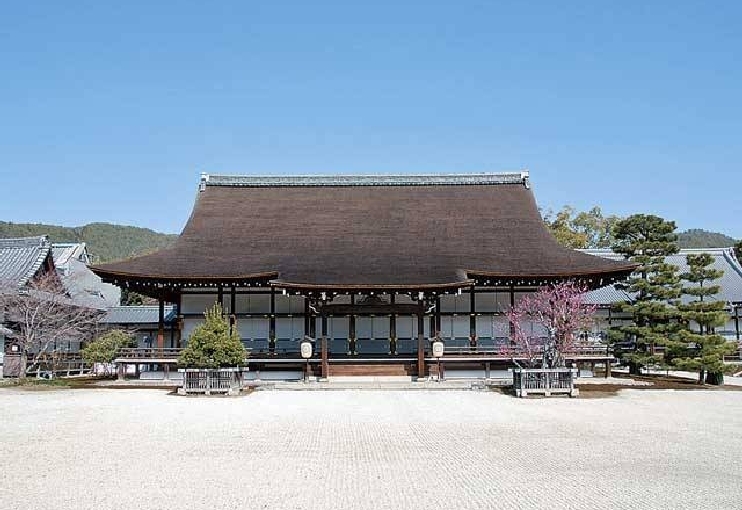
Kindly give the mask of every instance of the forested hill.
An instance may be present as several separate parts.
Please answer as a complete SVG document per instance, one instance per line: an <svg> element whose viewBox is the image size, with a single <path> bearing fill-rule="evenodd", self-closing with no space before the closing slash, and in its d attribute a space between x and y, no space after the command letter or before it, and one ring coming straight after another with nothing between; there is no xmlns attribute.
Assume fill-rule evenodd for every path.
<svg viewBox="0 0 742 510"><path fill-rule="evenodd" d="M682 248L721 248L734 246L736 242L734 238L721 233L711 232L701 229L692 229L678 233L678 245Z"/></svg>
<svg viewBox="0 0 742 510"><path fill-rule="evenodd" d="M0 238L48 235L52 242L85 242L94 263L107 262L154 251L172 244L178 235L159 233L149 229L136 227L101 223L93 223L79 227L68 227L40 224L25 224L0 221Z"/></svg>

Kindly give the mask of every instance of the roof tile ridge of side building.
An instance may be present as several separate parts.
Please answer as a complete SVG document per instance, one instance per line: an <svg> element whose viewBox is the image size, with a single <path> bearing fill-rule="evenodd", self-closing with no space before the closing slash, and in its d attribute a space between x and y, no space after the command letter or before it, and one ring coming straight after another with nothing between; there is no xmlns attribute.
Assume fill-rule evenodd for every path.
<svg viewBox="0 0 742 510"><path fill-rule="evenodd" d="M51 246L48 235L39 235L35 236L29 236L6 238L0 238L0 248L10 248L17 247L21 248L42 247L47 244Z"/></svg>
<svg viewBox="0 0 742 510"><path fill-rule="evenodd" d="M208 186L262 187L341 186L399 186L434 185L473 185L522 184L529 188L529 174L527 170L515 172L448 173L412 174L347 174L325 175L251 175L201 174L201 192Z"/></svg>
<svg viewBox="0 0 742 510"><path fill-rule="evenodd" d="M742 278L742 264L737 256L733 247L723 249L723 256L727 261L734 271Z"/></svg>

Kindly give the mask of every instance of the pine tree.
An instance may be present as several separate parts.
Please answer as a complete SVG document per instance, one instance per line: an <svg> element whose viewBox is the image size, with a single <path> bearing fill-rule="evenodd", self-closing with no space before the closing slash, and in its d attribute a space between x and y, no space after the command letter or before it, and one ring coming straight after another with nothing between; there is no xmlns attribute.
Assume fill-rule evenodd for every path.
<svg viewBox="0 0 742 510"><path fill-rule="evenodd" d="M205 322L199 325L190 336L186 347L181 353L179 359L179 365L191 368L209 368L234 367L242 365L246 353L235 327L231 332L228 320L224 317L222 306L218 303L205 312Z"/></svg>
<svg viewBox="0 0 742 510"><path fill-rule="evenodd" d="M687 258L689 271L681 275L682 280L690 284L682 288L682 293L695 299L679 306L681 319L686 328L679 331L677 344L667 351L673 364L680 369L699 372L699 384L704 383L704 374L708 374L707 381L711 384L723 384L723 356L730 353L735 348L721 336L714 333L716 327L724 325L728 319L725 302L714 299L720 290L720 286L709 284L723 276L723 271L708 267L714 262L710 254L689 254Z"/></svg>
<svg viewBox="0 0 742 510"><path fill-rule="evenodd" d="M615 304L616 309L631 316L633 320L633 324L616 328L611 331L611 340L635 339L637 349L623 357L629 362L630 373L638 374L641 367L661 361L655 354L655 345L668 345L680 327L677 306L677 301L681 294L681 285L678 273L678 267L665 261L666 257L678 253L676 229L675 223L653 215L636 214L617 222L613 230L616 242L612 249L640 266L623 287L634 298L630 301Z"/></svg>

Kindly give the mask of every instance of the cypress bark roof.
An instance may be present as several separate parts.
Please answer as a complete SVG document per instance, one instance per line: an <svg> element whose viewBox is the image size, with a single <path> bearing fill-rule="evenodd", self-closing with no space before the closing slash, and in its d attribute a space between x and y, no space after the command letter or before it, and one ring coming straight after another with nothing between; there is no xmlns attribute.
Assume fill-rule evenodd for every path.
<svg viewBox="0 0 742 510"><path fill-rule="evenodd" d="M372 288L402 288L467 285L477 278L515 283L581 277L605 281L626 277L633 267L630 263L608 260L561 247L545 228L528 183L528 173L507 174L403 176L272 177L203 176L192 215L173 247L120 262L91 267L106 280L119 282L146 279L159 282L210 281L222 283L259 278L269 279L278 286Z"/></svg>

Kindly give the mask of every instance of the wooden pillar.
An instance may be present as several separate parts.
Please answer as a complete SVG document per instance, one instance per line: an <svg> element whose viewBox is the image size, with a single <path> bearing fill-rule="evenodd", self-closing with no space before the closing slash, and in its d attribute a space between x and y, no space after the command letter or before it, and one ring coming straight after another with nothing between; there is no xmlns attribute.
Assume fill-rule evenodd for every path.
<svg viewBox="0 0 742 510"><path fill-rule="evenodd" d="M233 284L230 289L230 314L229 318L230 322L230 335L233 331L236 323L236 289Z"/></svg>
<svg viewBox="0 0 742 510"><path fill-rule="evenodd" d="M170 378L170 365L166 363L163 365L164 376L163 376L165 380L169 380Z"/></svg>
<svg viewBox="0 0 742 510"><path fill-rule="evenodd" d="M740 339L740 323L739 310L739 306L735 306L735 323L736 335L736 339L739 343Z"/></svg>
<svg viewBox="0 0 742 510"><path fill-rule="evenodd" d="M182 304L182 295L179 290L176 297L176 312L175 316L176 324L176 338L175 345L177 348L181 348L183 343L182 334L183 325Z"/></svg>
<svg viewBox="0 0 742 510"><path fill-rule="evenodd" d="M321 317L321 329L322 333L321 342L321 377L327 379L329 376L328 347L327 342L327 316L323 313Z"/></svg>
<svg viewBox="0 0 742 510"><path fill-rule="evenodd" d="M515 304L515 299L514 286L510 284L509 293L510 299L510 303L511 311ZM509 320L509 334L510 338L509 339L511 343L513 343L513 339L515 332L515 325Z"/></svg>
<svg viewBox="0 0 742 510"><path fill-rule="evenodd" d="M349 318L349 351L351 355L355 355L357 353L356 348L356 316L352 313ZM350 298L351 305L355 305L355 295L351 293Z"/></svg>
<svg viewBox="0 0 742 510"><path fill-rule="evenodd" d="M475 349L477 345L477 334L476 311L476 299L475 286L472 285L470 288L470 346Z"/></svg>
<svg viewBox="0 0 742 510"><path fill-rule="evenodd" d="M392 312L390 316L390 325L389 350L390 354L395 355L397 352L397 348L396 343L397 339L396 328L396 315ZM393 305L395 304L395 295L393 292L390 296L390 304Z"/></svg>
<svg viewBox="0 0 742 510"><path fill-rule="evenodd" d="M275 288L271 286L270 295L270 304L269 327L269 352L276 354L275 353L276 342L275 333Z"/></svg>
<svg viewBox="0 0 742 510"><path fill-rule="evenodd" d="M608 341L606 347L605 373L605 378L611 378L611 367L610 348L611 343L610 342L610 331L612 328L612 310L609 305L608 312L608 333L607 331Z"/></svg>
<svg viewBox="0 0 742 510"><path fill-rule="evenodd" d="M418 314L418 329L417 362L417 371L418 379L422 379L426 377L425 363L424 326L424 306L421 302Z"/></svg>
<svg viewBox="0 0 742 510"><path fill-rule="evenodd" d="M312 338L316 338L317 337L316 330L316 317L315 313L310 311L309 328L309 334ZM316 301L315 304L316 306Z"/></svg>
<svg viewBox="0 0 742 510"><path fill-rule="evenodd" d="M218 287L217 296L217 301L220 306L223 306L223 296L224 298L223 292L223 288L220 284Z"/></svg>
<svg viewBox="0 0 742 510"><path fill-rule="evenodd" d="M164 299L161 295L158 299L158 321L157 344L157 348L161 350L164 348Z"/></svg>
<svg viewBox="0 0 742 510"><path fill-rule="evenodd" d="M304 336L310 336L310 316L309 299L306 295L304 298Z"/></svg>
<svg viewBox="0 0 742 510"><path fill-rule="evenodd" d="M118 364L117 376L119 380L121 380L125 379L126 364L122 363Z"/></svg>
<svg viewBox="0 0 742 510"><path fill-rule="evenodd" d="M434 310L435 318L435 329L436 335L439 335L441 331L441 320L440 301L440 297L436 295L435 302L435 312Z"/></svg>

